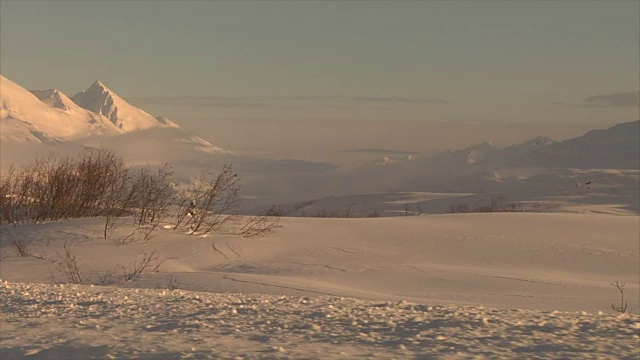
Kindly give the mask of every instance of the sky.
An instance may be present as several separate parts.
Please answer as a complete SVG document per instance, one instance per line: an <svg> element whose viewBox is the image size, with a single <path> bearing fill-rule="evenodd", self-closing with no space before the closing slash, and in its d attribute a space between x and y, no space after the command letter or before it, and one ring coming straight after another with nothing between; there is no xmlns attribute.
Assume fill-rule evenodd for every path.
<svg viewBox="0 0 640 360"><path fill-rule="evenodd" d="M365 125L377 129L367 137L382 140L392 126L427 129L437 126L491 129L516 129L492 140L508 142L522 139L546 128L548 136L565 137L592 128L638 119L640 72L640 1L288 1L234 2L212 1L0 1L0 72L27 89L59 88L70 96L99 80L130 102L156 115L168 116L189 128L214 133L221 124L254 127L266 132L274 121L278 126L307 125L310 134L347 123L355 130Z"/></svg>

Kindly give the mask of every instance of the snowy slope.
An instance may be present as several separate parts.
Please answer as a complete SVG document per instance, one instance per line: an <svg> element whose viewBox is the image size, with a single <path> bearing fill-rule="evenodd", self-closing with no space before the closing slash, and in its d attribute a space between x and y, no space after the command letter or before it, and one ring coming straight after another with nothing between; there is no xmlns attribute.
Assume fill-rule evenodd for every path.
<svg viewBox="0 0 640 360"><path fill-rule="evenodd" d="M1 278L8 281L31 282L51 282L52 275L60 281L66 279L59 267L65 241L78 260L78 265L87 280L98 281L97 276L113 270L114 285L153 288L165 286L171 276L179 278L181 290L254 293L307 296L322 294L380 300L403 300L433 304L480 305L501 308L523 308L543 310L565 310L610 311L610 303L616 299L617 291L609 284L618 280L627 282L629 306L638 310L639 233L637 216L574 214L492 213L409 216L367 219L331 219L285 218L280 222L284 227L271 237L245 239L235 235L236 225L228 225L212 236L203 238L185 235L180 231L158 230L150 242L144 244L139 241L123 246L102 237L103 219L87 219L22 226L0 233L2 256ZM147 273L135 281L123 282L118 264L126 265L155 250L158 258L166 258L159 273ZM33 253L45 255L45 260L19 258L11 246L9 234L23 240ZM113 238L130 234L130 221L123 221Z"/></svg>
<svg viewBox="0 0 640 360"><path fill-rule="evenodd" d="M126 132L154 127L178 127L177 125L166 118L155 118L151 115L131 105L99 81L95 81L89 88L73 96L72 100L81 107L104 116L113 124L118 128Z"/></svg>
<svg viewBox="0 0 640 360"><path fill-rule="evenodd" d="M57 90L36 91L35 94L28 91L5 77L0 76L0 125L2 129L0 136L3 140L8 140L44 142L48 139L75 139L95 135L116 134L121 132L104 117L90 112L77 106L67 97ZM39 95L43 100L39 99Z"/></svg>

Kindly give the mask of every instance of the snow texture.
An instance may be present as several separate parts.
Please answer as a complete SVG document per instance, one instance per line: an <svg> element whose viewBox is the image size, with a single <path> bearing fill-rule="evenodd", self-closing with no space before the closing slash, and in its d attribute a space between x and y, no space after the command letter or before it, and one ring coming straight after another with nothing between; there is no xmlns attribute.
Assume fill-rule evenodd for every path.
<svg viewBox="0 0 640 360"><path fill-rule="evenodd" d="M2 359L87 359L91 358L120 359L136 358L147 359L339 359L366 358L372 359L429 358L575 358L590 359L603 358L636 359L639 353L640 316L630 315L548 312L524 310L498 310L481 307L429 306L410 303L370 301L338 297L304 297L236 294L219 294L151 289L124 289L88 286L23 284L3 281L0 285L0 318L3 327L1 351Z"/></svg>

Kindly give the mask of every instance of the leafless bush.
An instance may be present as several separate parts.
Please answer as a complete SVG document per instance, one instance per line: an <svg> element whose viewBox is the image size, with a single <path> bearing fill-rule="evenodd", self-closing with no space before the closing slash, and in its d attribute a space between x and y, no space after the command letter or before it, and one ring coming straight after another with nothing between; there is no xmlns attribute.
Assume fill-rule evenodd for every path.
<svg viewBox="0 0 640 360"><path fill-rule="evenodd" d="M157 230L160 225L160 222L153 222L155 223L134 224L134 228L125 236L113 239L120 245L124 245L129 244L136 241L140 241L144 244L148 243L153 237L152 234Z"/></svg>
<svg viewBox="0 0 640 360"><path fill-rule="evenodd" d="M114 271L110 270L97 275L97 284L102 286L111 285L113 282L113 277Z"/></svg>
<svg viewBox="0 0 640 360"><path fill-rule="evenodd" d="M245 238L260 236L265 236L273 234L277 229L281 228L279 215L271 215L273 214L277 214L273 207L272 208L257 216L251 216L240 230L240 235Z"/></svg>
<svg viewBox="0 0 640 360"><path fill-rule="evenodd" d="M15 204L18 202L14 193L17 186L16 182L18 178L15 168L11 167L5 175L0 175L0 225L8 224L17 225L17 220L19 217L17 213L18 208Z"/></svg>
<svg viewBox="0 0 640 360"><path fill-rule="evenodd" d="M544 202L522 203L516 203L514 202L502 204L492 202L491 204L483 205L478 205L458 204L450 206L450 213L478 213L501 212L538 212L550 209L554 207L551 203Z"/></svg>
<svg viewBox="0 0 640 360"><path fill-rule="evenodd" d="M225 165L218 174L209 169L203 170L197 178L178 195L171 167L167 164L154 171L147 167L134 170L112 151L105 149L87 151L77 157L56 160L52 157L36 160L33 165L11 170L0 178L0 222L16 225L28 222L39 222L84 217L104 216L103 238L112 238L116 228L125 224L119 220L126 215L133 215L133 230L115 241L123 245L139 239L144 243L150 240L154 232L170 216L176 216L175 230L180 226L186 226L192 234L205 235L238 218L231 212L240 205L239 189L240 179L230 165ZM273 219L274 213L265 218L256 218L242 230L244 235L269 232L279 226ZM346 209L336 217L351 217L350 209Z"/></svg>
<svg viewBox="0 0 640 360"><path fill-rule="evenodd" d="M24 258L31 257L43 260L45 259L45 256L41 254L35 254L30 251L26 243L23 238L13 236L8 228L3 224L0 228L0 234L9 238L9 242L14 248L16 252L19 256Z"/></svg>
<svg viewBox="0 0 640 360"><path fill-rule="evenodd" d="M177 290L179 285L179 281L176 277L172 276L170 276L166 288L171 291Z"/></svg>
<svg viewBox="0 0 640 360"><path fill-rule="evenodd" d="M157 272L165 259L159 259L156 255L156 251L152 251L151 253L143 253L141 259L132 262L126 266L120 265L123 272L123 277L124 281L129 281L133 279L138 278L144 271L153 266L152 272Z"/></svg>
<svg viewBox="0 0 640 360"><path fill-rule="evenodd" d="M38 222L83 217L93 217L103 215L106 209L112 209L109 203L120 199L113 196L114 188L126 174L127 168L119 157L109 150L101 149L97 150L88 150L74 158L65 158L57 160L52 157L36 159L35 163L18 169L12 169L0 179L0 200L2 207L2 222L16 225L28 222Z"/></svg>
<svg viewBox="0 0 640 360"><path fill-rule="evenodd" d="M619 281L615 281L617 282L610 284L613 286L617 288L620 293L620 304L618 305L612 303L611 305L612 309L613 310L620 313L626 313L627 311L627 302L624 298L624 292L626 284L627 283L620 283Z"/></svg>
<svg viewBox="0 0 640 360"><path fill-rule="evenodd" d="M310 215L310 217L324 218L347 218L366 217L366 215L364 214L352 211L350 206L343 209L337 209L332 211L326 210L328 209L323 209L319 211L314 214ZM302 216L306 216L306 213L303 213Z"/></svg>
<svg viewBox="0 0 640 360"><path fill-rule="evenodd" d="M76 256L72 254L65 241L63 245L64 253L65 254L61 254L56 251L58 255L62 260L60 267L61 271L66 275L67 281L73 284L83 284L83 278L78 265Z"/></svg>
<svg viewBox="0 0 640 360"><path fill-rule="evenodd" d="M240 179L230 165L224 165L222 170L217 174L213 173L210 168L203 170L200 174L182 194L180 201L181 204L188 204L180 207L180 211L188 213L178 216L178 222L175 227L176 228L184 222L184 226L189 226L191 235L197 233L203 235L217 230L227 222L235 220L237 216L229 213L230 210L237 208L240 204L239 189Z"/></svg>
<svg viewBox="0 0 640 360"><path fill-rule="evenodd" d="M381 216L379 214L376 208L373 212L370 213L365 217L370 218L376 218Z"/></svg>
<svg viewBox="0 0 640 360"><path fill-rule="evenodd" d="M4 226L0 229L0 233L7 236L11 245L15 248L17 254L22 257L30 257L31 255L24 240L21 238L17 238L12 235L8 229L7 230Z"/></svg>
<svg viewBox="0 0 640 360"><path fill-rule="evenodd" d="M130 184L131 180L131 176L129 167L125 166L121 159L113 164L110 183L105 192L103 199L103 214L105 219L104 234L105 239L111 237L116 226L116 219L128 213L128 208L132 202L133 195Z"/></svg>
<svg viewBox="0 0 640 360"><path fill-rule="evenodd" d="M455 204L450 207L450 212L453 213L467 213L472 212L470 206L466 204Z"/></svg>
<svg viewBox="0 0 640 360"><path fill-rule="evenodd" d="M147 167L139 169L131 174L119 188L115 197L121 199L115 202L115 212L111 212L105 216L105 239L116 225L116 218L126 213L132 213L134 229L127 235L117 240L119 244L124 245L139 238L144 244L151 239L151 235L171 214L170 210L176 199L176 193L172 168L167 163L154 173Z"/></svg>
<svg viewBox="0 0 640 360"><path fill-rule="evenodd" d="M118 224L117 219L125 215L133 214L136 227L132 235L118 240L123 243L139 237L146 241L150 239L151 234L170 214L169 210L175 201L175 193L172 168L166 164L154 172L147 167L133 171L123 160L109 149L86 150L76 157L36 159L35 163L18 169L12 169L0 178L0 222L16 225L31 222L53 221L72 218L105 216L103 235L105 239L112 236Z"/></svg>
<svg viewBox="0 0 640 360"><path fill-rule="evenodd" d="M175 200L175 185L172 180L173 174L172 168L168 164L164 164L154 175L149 168L143 168L139 170L133 178L132 193L135 223L140 226L146 224L157 224L164 220L169 214L168 210Z"/></svg>

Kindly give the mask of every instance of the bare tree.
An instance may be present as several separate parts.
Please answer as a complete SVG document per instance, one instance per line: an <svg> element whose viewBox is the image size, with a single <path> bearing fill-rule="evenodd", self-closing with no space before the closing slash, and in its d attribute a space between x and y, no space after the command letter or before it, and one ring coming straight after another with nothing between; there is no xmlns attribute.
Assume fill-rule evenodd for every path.
<svg viewBox="0 0 640 360"><path fill-rule="evenodd" d="M83 278L78 265L76 256L72 254L70 250L67 246L66 240L63 245L64 255L62 255L56 251L59 257L62 258L62 262L60 265L61 270L64 272L68 281L73 284L83 284Z"/></svg>
<svg viewBox="0 0 640 360"><path fill-rule="evenodd" d="M617 311L615 312L626 313L627 311L627 302L624 298L624 292L626 284L627 283L621 283L617 281L616 282L611 284L613 286L617 288L620 293L620 305L611 304L612 310Z"/></svg>
<svg viewBox="0 0 640 360"><path fill-rule="evenodd" d="M8 229L3 226L4 227L0 228L0 233L5 234L8 236L11 244L15 249L18 255L22 257L27 257L31 256L30 252L29 252L26 244L22 238L17 238L12 235Z"/></svg>
<svg viewBox="0 0 640 360"><path fill-rule="evenodd" d="M164 220L169 214L168 209L174 203L175 193L175 186L172 180L173 174L172 168L168 164L164 164L154 175L148 167L143 168L138 171L134 177L131 191L135 210L134 217L136 225L140 225L158 223Z"/></svg>
<svg viewBox="0 0 640 360"><path fill-rule="evenodd" d="M216 175L209 169L204 169L182 195L181 204L192 204L187 208L191 216L184 222L184 226L189 226L191 235L198 232L203 235L217 230L224 224L237 218L237 216L229 213L230 210L237 208L240 204L239 190L240 180L238 176L232 169L231 165L224 165L222 170ZM184 220L186 216L179 217L180 224ZM181 211L185 210L185 206L181 206Z"/></svg>
<svg viewBox="0 0 640 360"><path fill-rule="evenodd" d="M240 236L247 238L259 236L265 236L273 234L278 229L282 227L279 223L280 217L274 206L260 215L249 217L246 222L240 230Z"/></svg>
<svg viewBox="0 0 640 360"><path fill-rule="evenodd" d="M123 277L124 281L128 281L138 277L155 262L156 264L153 269L153 272L157 272L159 268L164 261L164 259L159 259L156 255L156 251L152 251L151 253L143 253L142 258L131 263L127 266L121 266L123 273Z"/></svg>

